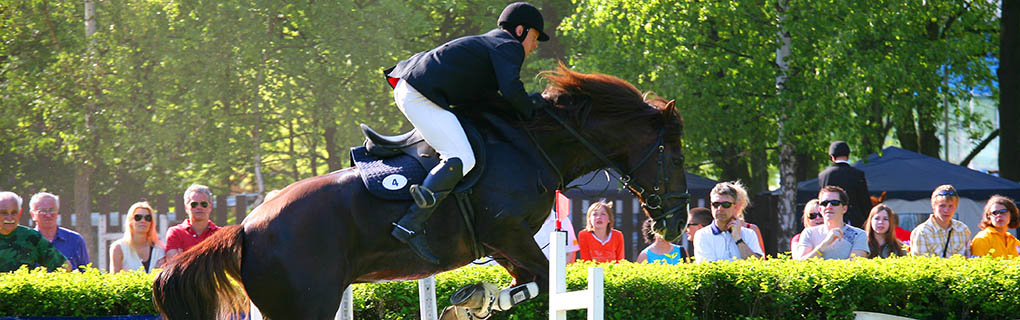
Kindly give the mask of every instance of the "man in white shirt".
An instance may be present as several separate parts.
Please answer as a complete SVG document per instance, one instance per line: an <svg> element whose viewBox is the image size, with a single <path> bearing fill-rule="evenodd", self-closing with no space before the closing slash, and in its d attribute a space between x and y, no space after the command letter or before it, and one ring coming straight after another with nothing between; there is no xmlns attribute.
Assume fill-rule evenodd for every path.
<svg viewBox="0 0 1020 320"><path fill-rule="evenodd" d="M714 187L710 194L712 215L714 219L709 227L702 228L695 233L694 240L694 255L696 263L724 260L731 260L744 259L753 256L760 259L764 254L758 241L756 233L752 229L742 227L743 223L737 217L737 213L745 209L749 202L747 194L743 186L738 182L721 182Z"/></svg>
<svg viewBox="0 0 1020 320"><path fill-rule="evenodd" d="M824 224L807 228L802 232L798 242L794 247L793 257L798 260L805 260L814 257L820 257L824 259L848 259L852 257L867 257L869 252L867 236L864 230L844 223L844 216L848 207L848 197L844 190L837 186L828 185L822 188L818 194L819 208L824 220Z"/></svg>

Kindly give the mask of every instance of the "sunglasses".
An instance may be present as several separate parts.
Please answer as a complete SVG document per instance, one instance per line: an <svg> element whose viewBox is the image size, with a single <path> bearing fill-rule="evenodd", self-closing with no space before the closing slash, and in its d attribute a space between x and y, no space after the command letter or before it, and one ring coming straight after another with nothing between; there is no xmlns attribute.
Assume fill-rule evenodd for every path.
<svg viewBox="0 0 1020 320"><path fill-rule="evenodd" d="M1009 213L1007 212L1009 211L1005 208L1004 208L1003 209L992 211L988 214L995 216L1005 214Z"/></svg>
<svg viewBox="0 0 1020 320"><path fill-rule="evenodd" d="M956 197L956 192L952 190L943 190L936 194L936 196L949 197Z"/></svg>
<svg viewBox="0 0 1020 320"><path fill-rule="evenodd" d="M821 214L816 212L811 212L808 217L812 220L817 218L821 217Z"/></svg>
<svg viewBox="0 0 1020 320"><path fill-rule="evenodd" d="M723 201L725 202L712 202L711 205L712 207L717 208L721 207L724 208L729 208L734 205L732 204L734 203L727 201Z"/></svg>
<svg viewBox="0 0 1020 320"><path fill-rule="evenodd" d="M134 221L140 221L143 219L149 222L153 221L152 220L152 215L147 215L137 214L133 216Z"/></svg>
<svg viewBox="0 0 1020 320"><path fill-rule="evenodd" d="M191 208L197 208L200 204L203 208L207 208L209 207L209 203L205 201L201 201L203 202L191 202L190 205Z"/></svg>
<svg viewBox="0 0 1020 320"><path fill-rule="evenodd" d="M819 204L820 207L826 207L830 205L830 204L833 206L840 206L844 203L842 201L838 200L828 200L824 201L820 201Z"/></svg>
<svg viewBox="0 0 1020 320"><path fill-rule="evenodd" d="M685 226L687 227L690 228L688 227L697 226L704 226L703 224L693 223L689 223Z"/></svg>

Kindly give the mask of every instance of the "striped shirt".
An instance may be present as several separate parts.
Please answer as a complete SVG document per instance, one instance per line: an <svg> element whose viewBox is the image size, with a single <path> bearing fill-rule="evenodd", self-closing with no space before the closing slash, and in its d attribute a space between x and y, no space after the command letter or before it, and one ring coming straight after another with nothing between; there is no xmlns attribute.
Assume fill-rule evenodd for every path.
<svg viewBox="0 0 1020 320"><path fill-rule="evenodd" d="M948 257L954 255L962 255L966 257L970 255L969 244L971 237L971 233L968 227L963 223L957 220L953 219L949 229L942 229L931 217L928 220L918 225L911 233L910 248L910 255L915 256L927 256ZM948 237L948 247L946 243Z"/></svg>

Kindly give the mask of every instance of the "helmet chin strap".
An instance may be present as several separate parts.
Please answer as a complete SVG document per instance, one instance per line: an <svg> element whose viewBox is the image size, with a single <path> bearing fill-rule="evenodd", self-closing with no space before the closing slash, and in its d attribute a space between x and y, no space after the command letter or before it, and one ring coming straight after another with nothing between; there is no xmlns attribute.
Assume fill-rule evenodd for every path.
<svg viewBox="0 0 1020 320"><path fill-rule="evenodd" d="M515 30L517 26L509 27L511 26L502 26L501 28L506 31L516 40L522 43L526 38L529 27L521 25L518 25L523 27L524 31L521 35L517 35Z"/></svg>

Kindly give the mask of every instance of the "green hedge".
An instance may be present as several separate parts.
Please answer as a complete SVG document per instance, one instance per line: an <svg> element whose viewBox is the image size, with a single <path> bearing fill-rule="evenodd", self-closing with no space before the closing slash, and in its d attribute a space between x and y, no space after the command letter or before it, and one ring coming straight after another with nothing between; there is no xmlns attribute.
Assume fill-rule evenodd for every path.
<svg viewBox="0 0 1020 320"><path fill-rule="evenodd" d="M626 263L601 265L605 270L606 319L666 319L687 318L720 319L743 318L778 319L851 319L853 311L871 311L917 318L966 318L989 319L1017 318L1020 313L1020 263L1008 260L978 259L901 258L882 260L830 261L814 260L805 262L779 259L672 266ZM0 316L144 314L153 312L149 290L152 276L137 272L112 275L93 271L82 274L48 273L22 271L0 275ZM354 285L354 305L357 319L417 319L418 300L415 280ZM441 309L448 303L448 298L459 286L485 280L505 287L511 279L500 267L470 267L437 275L437 295ZM510 313L498 314L491 319L538 319L547 317L547 298L522 304ZM588 263L578 263L568 267L567 285L573 290L585 289ZM583 311L571 311L571 318L583 318Z"/></svg>

